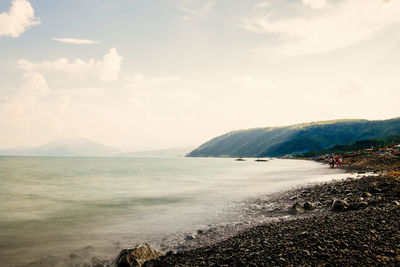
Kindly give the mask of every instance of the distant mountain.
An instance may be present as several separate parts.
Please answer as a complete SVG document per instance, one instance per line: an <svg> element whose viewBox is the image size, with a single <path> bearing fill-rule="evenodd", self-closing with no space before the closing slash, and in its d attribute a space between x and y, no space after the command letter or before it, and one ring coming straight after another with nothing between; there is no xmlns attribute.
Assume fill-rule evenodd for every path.
<svg viewBox="0 0 400 267"><path fill-rule="evenodd" d="M358 120L348 120L326 121L300 124L283 127L272 127L251 129L234 131L210 140L188 154L189 157L267 157L282 156L288 154L306 153L312 151L317 151L324 150L332 146L350 143L369 138L380 138L400 134L400 118L394 118L394 119L378 121Z"/></svg>
<svg viewBox="0 0 400 267"><path fill-rule="evenodd" d="M117 157L138 157L142 158L157 157L163 158L178 157L183 157L194 148L192 147L184 147L180 148L176 148L170 149L157 150L143 151L131 152L121 153L114 155Z"/></svg>
<svg viewBox="0 0 400 267"><path fill-rule="evenodd" d="M31 156L79 156L102 157L111 156L116 154L120 152L119 150L97 143L91 141L86 139L58 139L60 140L55 140L40 146L36 147L22 147L14 148L10 149L0 150L0 155L8 155Z"/></svg>

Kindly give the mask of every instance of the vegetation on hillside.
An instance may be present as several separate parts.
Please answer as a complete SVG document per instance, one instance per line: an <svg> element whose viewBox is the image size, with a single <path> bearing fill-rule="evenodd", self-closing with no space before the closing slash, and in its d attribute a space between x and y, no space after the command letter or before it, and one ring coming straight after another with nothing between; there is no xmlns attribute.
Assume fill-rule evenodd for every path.
<svg viewBox="0 0 400 267"><path fill-rule="evenodd" d="M332 147L325 150L319 151L311 151L306 153L302 153L295 155L298 157L310 157L329 154L344 154L348 152L357 151L373 148L376 149L382 148L389 147L393 144L400 144L400 135L393 135L388 137L380 138L373 138L361 140L352 143L340 145L335 145Z"/></svg>
<svg viewBox="0 0 400 267"><path fill-rule="evenodd" d="M270 157L307 153L311 151L323 151L335 145L341 145L355 142L361 140L375 138L383 138L392 135L400 135L400 118L379 121L357 120L349 120L329 121L300 124L283 127L274 127L262 128L234 131L215 138L205 143L187 155L191 157Z"/></svg>

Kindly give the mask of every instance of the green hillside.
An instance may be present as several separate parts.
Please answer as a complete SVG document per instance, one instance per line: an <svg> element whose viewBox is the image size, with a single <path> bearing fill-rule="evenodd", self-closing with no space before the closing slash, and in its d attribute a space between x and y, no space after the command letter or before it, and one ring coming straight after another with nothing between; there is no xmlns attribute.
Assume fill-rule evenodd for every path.
<svg viewBox="0 0 400 267"><path fill-rule="evenodd" d="M319 151L312 151L305 153L297 154L296 157L309 157L322 155L329 154L344 154L348 152L358 151L367 149L372 147L375 149L389 147L393 144L400 144L400 135L391 135L391 136L380 138L373 138L360 140L352 143L339 145L335 145L332 147L325 150Z"/></svg>
<svg viewBox="0 0 400 267"><path fill-rule="evenodd" d="M400 118L379 121L357 120L347 120L327 121L301 124L283 127L276 127L260 128L234 131L210 140L188 154L189 157L269 157L282 156L288 154L306 153L312 151L321 151L336 145L346 144L369 138L380 138L400 134Z"/></svg>

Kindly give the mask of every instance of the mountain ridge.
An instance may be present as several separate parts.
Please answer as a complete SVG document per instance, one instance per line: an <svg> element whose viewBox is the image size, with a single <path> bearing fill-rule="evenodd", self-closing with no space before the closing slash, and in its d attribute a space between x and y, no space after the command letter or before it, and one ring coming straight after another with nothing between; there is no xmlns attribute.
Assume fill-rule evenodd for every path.
<svg viewBox="0 0 400 267"><path fill-rule="evenodd" d="M287 154L304 153L311 151L323 150L334 145L343 144L369 138L377 138L392 135L400 134L400 117L384 120L347 119L323 121L297 124L287 126L256 128L246 129L231 131L223 135L214 138L203 144L188 154L187 157L271 157L282 156Z"/></svg>
<svg viewBox="0 0 400 267"><path fill-rule="evenodd" d="M77 139L56 139L35 147L31 146L23 146L4 149L0 149L0 156L39 156L62 157L106 157L129 158L159 158L182 157L192 150L194 146L188 147L179 147L175 148L154 150L134 151L123 151L112 147L97 143L85 138L79 138Z"/></svg>
<svg viewBox="0 0 400 267"><path fill-rule="evenodd" d="M42 145L35 147L19 147L0 150L0 155L7 156L51 156L74 157L84 156L103 157L111 156L120 152L119 150L99 143L94 142L84 138L78 139L59 139L53 140Z"/></svg>

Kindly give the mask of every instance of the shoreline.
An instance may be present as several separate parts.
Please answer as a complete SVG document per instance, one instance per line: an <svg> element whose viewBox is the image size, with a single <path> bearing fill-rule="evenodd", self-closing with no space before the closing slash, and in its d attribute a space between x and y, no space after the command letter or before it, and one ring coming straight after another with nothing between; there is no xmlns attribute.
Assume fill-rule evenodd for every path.
<svg viewBox="0 0 400 267"><path fill-rule="evenodd" d="M243 265L266 266L273 265L320 265L329 264L333 265L388 264L395 265L400 264L400 199L400 177L396 176L400 168L400 158L395 156L390 158L385 158L378 156L361 156L345 163L342 169L359 173L374 172L374 175L366 175L360 178L353 178L306 186L302 186L296 189L268 196L255 202L256 207L255 212L259 212L271 220L242 230L230 237L205 246L186 249L175 252L170 251L165 255L153 260L146 261L142 266L201 266L220 265L224 266ZM332 205L335 199L346 201L343 207L333 210ZM312 204L310 210L304 210L304 203Z"/></svg>

